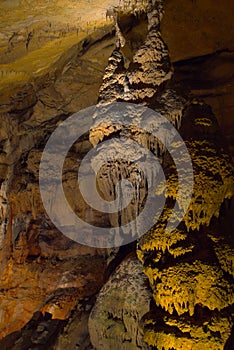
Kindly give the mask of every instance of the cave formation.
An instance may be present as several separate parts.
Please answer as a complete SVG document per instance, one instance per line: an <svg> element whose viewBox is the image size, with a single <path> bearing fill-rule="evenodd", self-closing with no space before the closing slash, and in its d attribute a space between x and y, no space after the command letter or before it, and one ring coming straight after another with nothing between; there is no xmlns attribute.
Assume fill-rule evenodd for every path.
<svg viewBox="0 0 234 350"><path fill-rule="evenodd" d="M2 30L0 70L0 118L1 122L0 145L0 242L1 268L0 291L0 345L2 349L87 349L106 350L154 349L158 350L199 349L233 349L233 245L232 228L234 180L232 163L233 151L232 119L233 105L233 82L232 78L233 36L231 31L229 1L217 2L217 8L209 1L145 1L105 1L102 8L98 1L87 15L85 5L68 0L45 5L41 0L35 9L30 9L30 1L4 2L2 14L4 26L8 22L13 25ZM76 214L97 226L116 226L132 220L134 213L143 207L148 185L142 173L140 187L135 183L139 173L134 164L121 162L113 164L107 163L98 174L97 183L100 192L107 200L112 200L116 182L121 178L130 177L137 194L128 208L120 213L108 214L90 210L77 189L77 165L93 146L105 153L105 140L124 137L137 142L151 151L158 157L165 173L167 185L165 206L158 221L141 237L129 244L114 248L95 248L82 245L64 236L53 224L46 213L40 196L39 179L40 160L47 140L58 125L74 113L94 104L104 106L116 102L123 102L145 106L163 115L179 132L189 152L192 161L194 181L191 201L180 224L171 232L166 229L178 192L178 178L173 156L182 150L177 142L170 155L163 144L134 125L134 117L128 129L121 125L121 120L113 124L106 118L101 126L97 124L72 146L65 160L63 178L66 197ZM35 14L44 8L45 19L14 22L14 8ZM61 15L62 5L74 22L68 23ZM182 190L181 206L186 200L186 181ZM133 150L126 144L126 151L131 159ZM186 30L191 32L186 42ZM217 28L217 21L225 21ZM56 10L58 17L50 16ZM63 207L57 209L63 215ZM74 11L76 5L81 13Z"/></svg>

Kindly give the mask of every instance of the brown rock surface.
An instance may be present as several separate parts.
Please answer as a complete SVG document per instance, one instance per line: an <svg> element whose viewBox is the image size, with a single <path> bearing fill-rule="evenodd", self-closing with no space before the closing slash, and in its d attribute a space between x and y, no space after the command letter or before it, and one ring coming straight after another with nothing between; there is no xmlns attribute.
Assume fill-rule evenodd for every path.
<svg viewBox="0 0 234 350"><path fill-rule="evenodd" d="M45 217L38 188L38 170L42 149L40 143L44 144L47 137L59 121L64 119L66 115L95 102L104 67L105 58L102 53L104 47L108 53L110 42L108 38L97 46L93 45L88 52L89 59L84 58L82 53L75 55L64 71L56 81L56 88L53 81L48 80L40 87L26 85L22 92L16 92L6 104L2 104L1 125L1 178L2 190L1 205L3 216L1 222L1 235L5 236L6 230L8 213L5 209L11 202L12 216L12 223L8 225L7 238L3 242L1 254L2 261L1 290L1 303L2 307L1 326L1 337L22 327L31 317L34 312L38 310L49 312L55 317L62 319L67 318L79 299L83 298L98 291L101 286L105 268L105 260L102 252L98 252L94 249L76 244L65 237L52 226ZM88 70L84 73L82 69L82 59ZM65 280L60 286L61 278ZM16 174L12 178L12 171Z"/></svg>
<svg viewBox="0 0 234 350"><path fill-rule="evenodd" d="M1 317L1 337L22 328L35 311L50 312L54 318L67 319L79 300L98 292L102 284L106 265L105 252L78 245L61 235L51 224L43 212L38 185L38 167L43 146L52 130L70 114L96 102L107 60L114 48L113 22L105 22L105 10L101 9L106 27L102 21L96 31L83 31L77 35L71 27L67 28L63 38L50 38L64 28L64 18L54 27L39 21L43 35L40 43L37 35L30 39L28 52L25 47L32 23L28 24L25 32L12 38L6 52L6 43L14 31L24 27L27 22L15 21L15 27L4 30L4 37L1 42L1 62L10 62L7 66L1 63L0 165L1 244L2 272L0 281ZM230 321L225 310L220 313L205 314L198 326L195 319L204 312L191 303L196 318L179 318L169 314L173 304L163 300L164 289L170 282L180 287L187 279L186 275L174 281L173 269L195 273L197 281L204 281L207 274L211 276L209 280L210 291L199 289L196 284L196 304L204 296L213 313L213 300L222 309L230 304L227 294L227 282L233 273L232 248L230 244L229 219L223 227L209 227L208 231L195 232L194 237L184 229L175 236L150 237L146 263L160 264L162 278L165 282L155 297L168 313L161 315L161 308L154 309L162 321L158 329L155 325L156 320L150 315L146 317L145 334L149 344L158 346L176 344L176 348L191 347L191 343L187 340L189 331L197 349L203 348L208 336L213 337L211 342L205 344L209 349L216 340L218 350L225 343L230 333ZM189 100L178 97L178 89L169 85L167 91L163 86L154 94L161 82L169 82L171 71L166 48L159 33L153 32L143 49L136 54L146 34L146 21L143 17L133 25L127 21L122 33L131 43L133 49L126 47L112 54L110 61L117 57L122 65L118 71L120 98L124 100L144 100L147 94L154 97L157 108L179 126L182 117L183 103ZM169 45L173 61L202 55L232 47L232 1L205 1L176 1L166 1L166 13L162 27L163 36ZM233 94L232 61L234 52L224 51L213 55L181 62L175 64L175 81L183 83L197 97L202 97L212 106L223 131L229 142L233 141L232 130ZM72 205L76 205L73 195L74 174L70 171L67 191ZM181 315L190 307L175 299L176 309ZM0 16L5 16L2 25L8 20L11 11L9 2L0 5L7 7ZM84 322L84 337L87 336L87 314L79 315L77 324ZM65 348L75 347L76 337L71 345L62 335L58 343ZM129 66L137 86L131 88L126 70ZM106 75L103 84L107 84L107 92L112 93L110 81ZM154 51L159 43L163 49L163 56ZM159 72L151 70L149 77L147 73L153 62ZM90 146L88 138L82 145L83 151ZM171 328L166 334L161 335L162 326ZM131 69L129 62L134 56L136 65ZM74 325L67 329L68 334L74 334ZM43 2L37 2L33 11L38 11L38 5L43 6ZM49 2L50 10L56 10L55 3ZM179 258L183 260L175 268L174 261ZM70 15L77 3L67 8ZM223 287L226 291L220 299L219 292ZM152 272L151 266L146 275L151 278ZM167 260L174 266L161 265ZM80 210L84 214L87 208L84 204ZM142 88L141 79L149 86ZM26 8L30 12L27 2L21 2ZM196 255L202 241L201 254ZM161 59L166 57L167 62L161 65ZM68 161L72 164L75 151ZM216 184L223 186L219 177ZM117 77L110 71L111 79ZM191 256L191 261L186 261L187 256ZM148 56L150 48L154 54ZM221 215L226 202L221 207ZM72 5L70 0L65 4ZM116 88L115 80L112 88ZM90 15L88 11L84 18Z"/></svg>
<svg viewBox="0 0 234 350"><path fill-rule="evenodd" d="M220 50L229 48L230 49L234 49L234 29L233 18L234 4L232 0L216 0L215 3L211 0L166 0L164 8L165 10L165 14L162 21L162 34L164 39L170 50L172 61L177 61L193 57L205 55Z"/></svg>
<svg viewBox="0 0 234 350"><path fill-rule="evenodd" d="M175 80L182 82L195 96L203 99L208 104L212 106L212 110L218 121L221 130L227 141L230 152L234 157L234 129L233 117L234 107L233 103L234 99L234 85L233 81L234 61L234 52L228 50L226 51L221 51L213 54L195 58L196 59L182 61L174 64L175 70Z"/></svg>

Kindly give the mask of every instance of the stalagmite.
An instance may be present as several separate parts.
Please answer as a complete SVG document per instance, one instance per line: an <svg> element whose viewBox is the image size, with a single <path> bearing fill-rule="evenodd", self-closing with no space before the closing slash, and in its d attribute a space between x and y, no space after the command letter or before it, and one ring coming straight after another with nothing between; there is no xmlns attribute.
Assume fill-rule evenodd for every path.
<svg viewBox="0 0 234 350"><path fill-rule="evenodd" d="M0 283L0 338L13 333L12 337L26 335L26 345L17 340L13 347L51 347L46 328L41 322L33 334L29 336L29 325L25 325L36 311L57 320L71 319L78 313L79 322L63 329L57 349L80 348L100 350L165 349L219 350L226 349L233 325L233 299L234 253L230 214L227 203L233 196L233 170L228 152L215 117L206 104L176 84L168 49L160 30L164 0L121 0L118 6L106 11L107 17L113 17L116 31L116 47L113 51L113 22L105 22L106 28L96 27L97 31L85 37L90 28L78 44L78 28L71 42L71 49L65 51L60 38L56 50L52 44L44 48L55 49L54 54L59 59L42 74L44 61L35 60L36 67L31 68L36 80L28 84L29 74L9 70L0 72L4 82L14 80L17 86L10 87L9 94L1 107L0 160L0 255L3 260ZM79 217L101 227L120 226L133 220L143 209L147 196L152 193L159 197L166 197L166 202L160 217L156 219L157 205L150 205L154 225L137 241L136 258L133 244L108 250L82 246L62 235L53 225L45 211L40 197L39 180L39 164L46 141L59 124L76 111L96 103L99 86L98 108L104 113L95 115L93 127L70 150L64 163L63 188L69 205ZM121 212L95 212L86 204L77 188L77 171L82 159L93 148L99 153L91 162L91 167L96 168L99 163L104 164L97 174L96 183L100 194L111 202L123 190L132 195L130 205L126 208L121 198L116 201ZM167 229L171 216L178 193L178 174L174 160L177 154L178 164L183 164L183 141L190 153L193 165L194 185L190 206L180 224L172 232ZM201 91L197 89L198 81L211 82L207 78L219 81L222 69L217 69L217 74L203 72L193 82L196 96L203 94L208 99L222 100L222 91L211 88ZM136 104L140 107L147 107L166 118L179 132L184 139L171 144L173 136L166 122L141 113L132 106ZM179 205L185 209L192 178L185 165L182 170L184 178ZM126 103L130 117L120 113L113 121L112 101ZM133 223L121 231L122 244L128 235L135 239L139 225ZM54 186L48 192L52 207L63 219L64 205L53 206L53 200L58 194ZM162 181L149 192L149 185L158 177L160 166L165 174L166 190ZM226 76L226 63L233 53L224 51L225 90L229 89L230 80ZM74 341L70 343L70 333L65 331L72 328L85 342ZM53 177L57 170L48 161L48 178ZM156 165L145 158L149 150L158 161ZM125 159L115 159L123 142ZM115 186L121 179L130 181L132 186ZM113 141L113 150L110 158L106 157L109 147L107 141ZM182 75L190 80L190 62ZM147 173L133 162L144 161ZM51 51L42 49L49 61ZM7 52L14 66L15 55ZM21 64L35 55L22 57ZM20 40L20 35L15 34L11 40ZM86 236L88 232L82 229L79 235ZM59 146L53 157L58 157L60 150ZM102 79L107 56L109 60ZM161 140L153 136L156 131ZM192 49L184 57L191 56ZM3 6L10 6L6 0ZM105 8L101 13L105 18ZM170 144L171 154L167 151ZM212 97L205 94L212 92Z"/></svg>
<svg viewBox="0 0 234 350"><path fill-rule="evenodd" d="M147 287L147 282L146 278L142 272L141 266L137 259L132 257L123 261L116 271L112 274L110 278L99 294L95 305L91 312L89 320L89 330L92 343L96 350L107 350L111 349L115 350L124 349L122 350L139 349L149 349L148 345L144 343L143 336L140 325L140 321L143 315L149 311L150 305L151 294Z"/></svg>
<svg viewBox="0 0 234 350"><path fill-rule="evenodd" d="M148 32L145 42L134 54L127 69L124 65L124 57L120 50L114 50L107 66L100 91L99 104L117 101L135 102L152 108L167 118L180 132L192 159L194 175L194 188L190 206L179 226L170 232L166 228L178 190L177 170L172 160L175 155L181 154L182 142L174 143L169 157L166 146L171 138L160 124L164 139L163 145L156 141L149 135L131 126L126 130L121 124L121 115L115 124L102 117L91 131L90 136L91 143L96 146L106 138L116 134L129 137L150 149L160 158L167 179L166 204L160 219L138 242L137 255L143 266L143 271L147 276L153 291L154 305L144 317L144 339L149 345L159 349L217 349L222 350L230 335L232 324L229 314L233 303L233 291L230 282L233 271L230 242L230 237L221 232L217 225L210 226L219 215L222 203L233 196L233 171L227 151L220 136L217 122L210 108L202 102L191 97L180 96L172 81L172 70L167 48L161 37L159 26L163 10L161 1L154 1L146 10L148 18ZM98 317L99 307L108 308L107 298L112 294L103 288L102 301L98 301L94 317ZM182 208L187 199L189 182L184 181L180 204ZM112 182L111 171L106 168L105 173ZM104 337L106 324L101 331ZM122 334L121 328L115 334ZM93 341L97 345L97 335ZM183 157L179 161L183 165ZM157 190L160 195L160 185ZM120 324L116 320L116 327ZM139 117L135 114L135 120Z"/></svg>

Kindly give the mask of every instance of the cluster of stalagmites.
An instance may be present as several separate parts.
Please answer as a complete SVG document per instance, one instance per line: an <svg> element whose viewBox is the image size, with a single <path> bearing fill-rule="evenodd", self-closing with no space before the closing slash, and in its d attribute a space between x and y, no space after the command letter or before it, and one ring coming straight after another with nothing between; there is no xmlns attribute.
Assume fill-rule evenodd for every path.
<svg viewBox="0 0 234 350"><path fill-rule="evenodd" d="M133 55L133 59L128 68L125 67L124 57L120 48L115 50L110 58L100 91L100 104L117 101L125 101L138 103L150 107L164 116L178 129L181 125L180 133L188 149L193 163L194 181L193 194L189 208L179 226L171 232L166 227L178 192L178 181L173 156L181 151L182 143L173 144L171 156L167 154L165 147L141 131L130 127L125 131L121 125L121 119L114 124L106 120L104 124L98 125L91 131L90 139L94 146L110 135L124 134L149 148L161 159L167 179L166 205L160 218L153 228L138 241L137 255L143 266L143 270L149 280L153 293L154 305L143 319L144 341L157 349L191 349L195 350L206 349L223 349L231 333L232 325L231 313L234 296L231 284L233 273L233 249L231 245L231 238L226 227L222 227L215 218L220 216L221 207L234 195L233 172L229 157L222 140L216 120L209 107L200 101L180 97L170 81L172 73L167 49L161 37L158 26L162 12L160 0L148 12L148 34L144 45ZM90 319L90 331L94 346L98 349L112 348L113 338L118 343L122 336L123 345L128 326L123 330L123 318L126 303L119 311L119 300L123 301L118 292L113 298L113 276L101 293ZM182 208L189 192L185 181L180 204ZM102 321L94 331L94 321L98 319L98 314ZM139 285L135 298L140 297L142 292ZM117 301L115 306L110 305L110 299ZM128 276L124 283L126 289L128 285ZM136 333L135 322L133 332ZM141 312L138 311L137 321Z"/></svg>

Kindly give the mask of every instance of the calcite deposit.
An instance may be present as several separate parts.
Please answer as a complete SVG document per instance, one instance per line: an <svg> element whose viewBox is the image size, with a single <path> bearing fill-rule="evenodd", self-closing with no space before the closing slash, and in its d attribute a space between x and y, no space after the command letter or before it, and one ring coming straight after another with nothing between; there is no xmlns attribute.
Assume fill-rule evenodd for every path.
<svg viewBox="0 0 234 350"><path fill-rule="evenodd" d="M87 2L61 1L38 1L33 4L29 1L1 2L0 69L0 248L1 267L0 288L0 347L7 350L40 349L68 350L151 349L231 350L233 346L233 268L234 256L232 220L233 172L229 150L216 118L230 143L233 138L230 118L233 108L232 57L231 31L233 27L230 1L217 1L215 5L212 0L176 1L151 0L91 1L87 10ZM39 164L46 141L58 125L73 113L98 102L105 109L112 102L127 102L150 108L164 117L180 132L190 155L193 167L193 177L184 167L185 181L179 193L178 174L173 160L181 151L182 143L171 144L171 155L167 151L171 136L166 124L155 124L135 112L126 128L123 116L112 122L108 115L95 119L94 127L70 149L64 165L64 188L68 201L75 213L97 226L120 225L134 219L143 208L149 189L145 175L131 160L107 163L98 174L97 181L100 193L108 200L115 199L116 182L128 178L135 190L131 205L120 213L102 214L89 208L77 188L77 170L82 158L93 146L105 155L108 147L101 142L115 138L116 155L123 137L126 156L143 159L145 154L132 148L132 142L136 142L159 159L156 168L153 163L146 163L151 178L155 179L161 165L166 179L166 193L159 183L156 194L165 197L164 210L149 231L136 242L116 249L98 249L80 245L64 236L54 226L45 212L40 195L39 182ZM193 192L190 205L179 225L171 231L166 227L171 218L178 192L182 198L179 203L183 209L188 198L188 189ZM151 134L159 129L163 137L160 141ZM151 215L155 215L158 209L151 204ZM63 216L63 206L58 211ZM133 224L130 231L137 231ZM193 188L188 188L193 179ZM55 170L51 166L49 175Z"/></svg>
<svg viewBox="0 0 234 350"><path fill-rule="evenodd" d="M100 102L127 101L142 103L165 115L178 129L181 125L180 131L191 157L193 165L194 187L190 205L179 227L170 232L167 228L167 223L172 212L172 207L178 195L186 198L188 191L185 181L182 191L178 193L178 182L176 165L172 160L181 152L182 143L175 144L170 156L162 146L154 147L154 142L145 142L144 146L151 148L161 158L167 179L166 206L160 219L151 230L140 239L138 245L138 256L143 265L144 272L148 277L152 288L155 305L144 317L145 342L158 349L197 349L202 348L222 349L230 336L232 325L230 316L233 303L233 289L231 283L232 269L229 257L221 258L215 239L211 239L208 232L213 230L219 235L220 241L230 246L231 242L228 232L219 232L220 228L216 224L211 225L211 220L219 217L221 208L225 200L232 198L234 191L233 170L225 144L220 136L217 122L209 107L205 103L190 96L182 97L171 82L170 89L164 87L166 82L170 81L172 76L167 48L161 38L158 25L161 15L161 2L156 1L153 8L147 8L148 22L148 34L145 42L136 52L127 69L124 65L124 57L120 49L115 50L109 61L100 91ZM94 128L91 133L91 141L100 142L114 132L123 133L120 117L118 126L98 127ZM135 137L131 128L127 132L128 137ZM110 292L106 291L106 299ZM183 197L180 203L183 206ZM140 94L138 89L141 85Z"/></svg>
<svg viewBox="0 0 234 350"><path fill-rule="evenodd" d="M143 338L143 333L140 324L141 319L150 308L151 293L148 288L146 276L142 272L141 264L134 256L123 261L115 272L111 275L109 280L101 290L89 318L89 331L92 343L95 349L121 349L125 350L132 349L149 349Z"/></svg>

